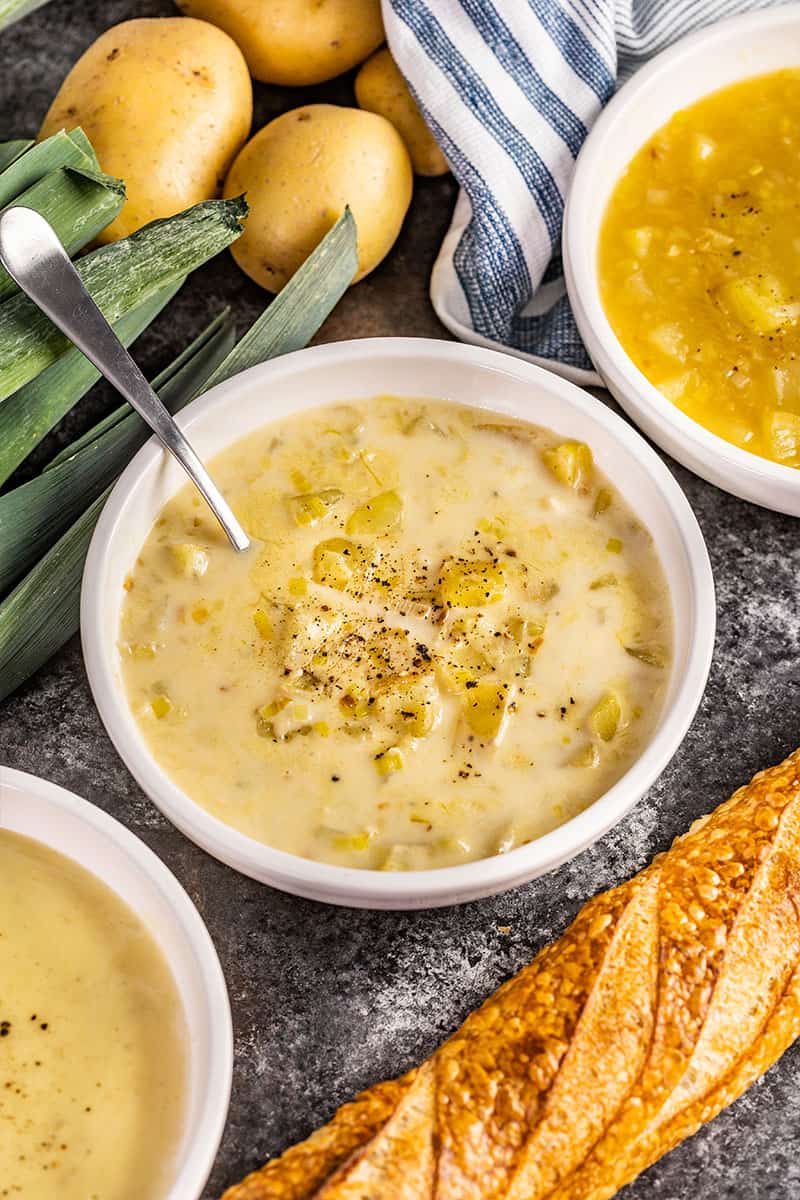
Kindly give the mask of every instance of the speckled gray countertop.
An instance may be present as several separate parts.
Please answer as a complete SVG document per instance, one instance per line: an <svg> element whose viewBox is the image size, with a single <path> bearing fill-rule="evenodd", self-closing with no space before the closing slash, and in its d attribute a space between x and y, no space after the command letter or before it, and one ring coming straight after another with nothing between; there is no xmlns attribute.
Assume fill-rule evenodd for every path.
<svg viewBox="0 0 800 1200"><path fill-rule="evenodd" d="M715 659L706 696L686 740L662 778L626 820L588 851L558 871L501 897L456 908L406 914L341 910L291 898L245 879L205 855L169 825L146 799L116 756L93 706L76 639L26 686L0 707L0 761L64 785L116 816L155 850L182 881L208 923L227 977L235 1022L236 1063L230 1120L206 1195L210 1198L328 1118L337 1105L379 1078L399 1074L432 1050L474 1006L566 926L587 897L630 876L691 823L759 769L782 758L800 742L800 524L729 497L670 463L691 501L706 536L717 583L719 624ZM789 1200L800 1197L800 1049L796 1046L741 1101L625 1190L626 1200ZM33 134L68 66L110 24L134 16L171 14L167 0L56 0L1 36L0 54L0 138ZM392 255L370 278L348 293L320 334L320 341L382 334L444 336L427 302L427 277L455 195L451 180L419 182L411 215ZM161 322L139 342L138 356L147 370L155 371L226 302L246 326L261 309L263 297L225 256L196 274ZM257 124L311 95L259 88L256 115ZM99 389L70 423L72 434L108 405L108 394ZM350 103L349 79L315 90L314 96Z"/></svg>

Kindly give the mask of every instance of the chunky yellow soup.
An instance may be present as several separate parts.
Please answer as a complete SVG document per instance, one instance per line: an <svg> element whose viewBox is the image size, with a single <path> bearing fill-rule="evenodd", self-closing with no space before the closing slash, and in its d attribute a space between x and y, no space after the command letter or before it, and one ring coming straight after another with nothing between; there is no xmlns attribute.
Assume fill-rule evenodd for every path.
<svg viewBox="0 0 800 1200"><path fill-rule="evenodd" d="M640 149L614 190L604 219L599 246L599 273L603 302L611 323L626 352L662 393L696 421L733 444L793 468L800 462L800 68L752 78L719 91L680 112Z"/></svg>
<svg viewBox="0 0 800 1200"><path fill-rule="evenodd" d="M511 849L552 829L591 803L622 774L645 745L658 718L671 648L669 596L650 536L594 466L589 447L526 424L454 404L383 398L301 414L269 426L225 452L212 467L256 545L244 556L231 553L195 492L187 487L164 508L129 577L119 644L130 702L154 754L185 792L219 818L267 844L311 858L366 868L405 869L448 865Z"/></svg>

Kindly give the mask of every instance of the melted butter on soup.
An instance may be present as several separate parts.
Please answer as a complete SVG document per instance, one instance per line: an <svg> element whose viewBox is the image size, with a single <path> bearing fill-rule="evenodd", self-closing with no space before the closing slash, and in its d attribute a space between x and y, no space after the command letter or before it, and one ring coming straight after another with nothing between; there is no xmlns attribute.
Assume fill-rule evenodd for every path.
<svg viewBox="0 0 800 1200"><path fill-rule="evenodd" d="M672 642L668 593L649 535L593 465L589 448L527 424L456 404L381 397L368 402L314 410L268 426L222 454L212 468L256 545L244 556L229 552L197 494L187 486L162 511L128 579L119 646L130 703L154 755L181 788L211 813L257 840L305 857L365 868L406 869L444 866L505 851L542 835L589 805L623 774L648 741L660 711Z"/></svg>
<svg viewBox="0 0 800 1200"><path fill-rule="evenodd" d="M152 1200L165 1196L183 1121L185 1102L185 1031L178 993L165 960L141 922L111 890L77 864L29 838L0 829L0 1197L63 1200Z"/></svg>

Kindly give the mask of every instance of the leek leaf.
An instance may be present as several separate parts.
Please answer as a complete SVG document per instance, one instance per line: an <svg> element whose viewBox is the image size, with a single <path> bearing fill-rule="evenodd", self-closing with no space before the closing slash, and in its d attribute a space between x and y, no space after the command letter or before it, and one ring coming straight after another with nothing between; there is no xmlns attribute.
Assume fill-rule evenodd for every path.
<svg viewBox="0 0 800 1200"><path fill-rule="evenodd" d="M4 484L13 472L44 437L66 414L100 377L99 371L73 346L69 351L43 372L0 405L0 487ZM182 286L183 280L179 279L116 322L114 329L124 345L129 346L152 321ZM72 447L66 447L66 454L73 453Z"/></svg>
<svg viewBox="0 0 800 1200"><path fill-rule="evenodd" d="M72 457L132 413L131 406L126 402L115 409L99 422L57 454L43 469L45 473ZM216 331L219 324L226 323L231 329L231 344L235 341L229 308L225 308L218 316L165 370L159 377L158 386L163 387L173 375L177 373L192 356Z"/></svg>
<svg viewBox="0 0 800 1200"><path fill-rule="evenodd" d="M44 5L49 0L0 0L0 30L4 29Z"/></svg>
<svg viewBox="0 0 800 1200"><path fill-rule="evenodd" d="M71 168L61 168L41 179L15 199L14 203L35 210L45 217L53 227L68 254L72 256L95 237L121 211L125 198L124 186L119 180L94 172L84 172ZM0 267L0 302L19 290L17 286L4 270Z"/></svg>
<svg viewBox="0 0 800 1200"><path fill-rule="evenodd" d="M103 434L53 468L0 497L0 594L6 591L58 538L96 496L115 480L133 455L148 438L150 431L138 415L131 412ZM168 409L179 407L198 391L214 369L231 351L235 338L229 315L225 312L213 321L174 363L158 376L153 385Z"/></svg>
<svg viewBox="0 0 800 1200"><path fill-rule="evenodd" d="M63 167L71 167L99 171L99 164L90 143L81 129L75 129L69 134L61 130L41 143L35 144L18 156L0 175L0 208L6 207L24 191L53 171Z"/></svg>
<svg viewBox="0 0 800 1200"><path fill-rule="evenodd" d="M35 143L32 139L20 139L0 143L0 173L8 167L24 153L30 149Z"/></svg>
<svg viewBox="0 0 800 1200"><path fill-rule="evenodd" d="M109 492L109 487L78 519L69 530L37 564L0 606L0 700L5 698L63 645L79 627L80 587L84 563L93 532Z"/></svg>
<svg viewBox="0 0 800 1200"><path fill-rule="evenodd" d="M171 218L157 220L125 239L103 246L84 257L77 264L78 273L108 320L113 323L229 245L242 231L241 221L247 213L247 205L241 197L233 200L205 201ZM18 294L0 305L0 400L4 400L68 351L70 343L26 296Z"/></svg>

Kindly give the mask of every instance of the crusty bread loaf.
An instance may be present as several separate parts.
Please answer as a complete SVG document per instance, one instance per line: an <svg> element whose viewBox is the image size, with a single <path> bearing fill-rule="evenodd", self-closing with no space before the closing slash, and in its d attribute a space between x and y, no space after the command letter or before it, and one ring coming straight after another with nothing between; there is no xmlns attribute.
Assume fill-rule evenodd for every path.
<svg viewBox="0 0 800 1200"><path fill-rule="evenodd" d="M800 1032L800 754L799 750L782 764L762 773L708 817L702 819L634 879L590 901L562 937L501 988L421 1067L396 1081L379 1084L340 1110L329 1124L228 1191L223 1200L575 1200L604 1200L729 1104L778 1058Z"/></svg>

